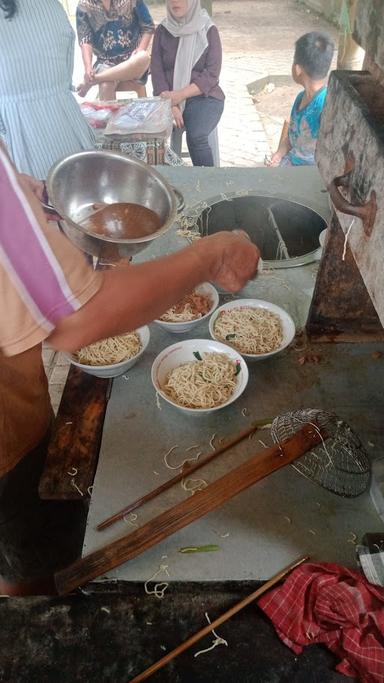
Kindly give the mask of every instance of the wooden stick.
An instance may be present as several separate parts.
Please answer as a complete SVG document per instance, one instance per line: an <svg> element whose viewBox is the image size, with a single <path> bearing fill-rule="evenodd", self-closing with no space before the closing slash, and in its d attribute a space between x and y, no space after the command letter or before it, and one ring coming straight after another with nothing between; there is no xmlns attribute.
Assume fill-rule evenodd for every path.
<svg viewBox="0 0 384 683"><path fill-rule="evenodd" d="M322 437L319 430L308 424L281 445L276 445L263 451L214 482L197 494L165 511L130 534L121 537L104 547L95 551L55 574L56 586L59 594L65 594L139 555L169 536L222 505L236 495L275 471L294 461L316 445L321 442Z"/></svg>
<svg viewBox="0 0 384 683"><path fill-rule="evenodd" d="M140 683L148 678L154 673L163 667L197 642L236 614L280 581L289 573L298 566L310 558L306 556L300 558L282 570L265 583L259 588L225 612L221 616L200 630L181 644L137 676L131 679L130 683Z"/></svg>
<svg viewBox="0 0 384 683"><path fill-rule="evenodd" d="M207 464L227 450L249 436L261 426L264 426L264 422L262 423L254 424L251 428L247 429L228 441L220 447L197 462L193 465L188 466L188 469L181 472L163 484L133 502L126 507L97 525L97 530L103 530L122 518L127 514L137 509L147 502L153 499L179 482L188 474L188 476L194 472Z"/></svg>

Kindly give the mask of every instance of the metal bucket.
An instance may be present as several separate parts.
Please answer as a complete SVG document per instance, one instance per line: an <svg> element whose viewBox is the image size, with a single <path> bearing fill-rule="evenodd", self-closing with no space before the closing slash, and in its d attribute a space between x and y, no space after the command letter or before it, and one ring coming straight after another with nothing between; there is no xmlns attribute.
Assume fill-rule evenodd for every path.
<svg viewBox="0 0 384 683"><path fill-rule="evenodd" d="M50 203L63 220L60 224L64 232L74 244L87 253L102 259L129 258L143 250L155 239L167 232L174 222L178 212L183 209L183 197L178 191L171 187L161 175L149 165L115 152L89 151L72 155L56 163L49 172L47 182L47 190ZM152 234L133 238L117 238L94 233L79 224L95 211L94 204L110 204L118 202L127 202L139 204L155 212L161 218L161 227Z"/></svg>

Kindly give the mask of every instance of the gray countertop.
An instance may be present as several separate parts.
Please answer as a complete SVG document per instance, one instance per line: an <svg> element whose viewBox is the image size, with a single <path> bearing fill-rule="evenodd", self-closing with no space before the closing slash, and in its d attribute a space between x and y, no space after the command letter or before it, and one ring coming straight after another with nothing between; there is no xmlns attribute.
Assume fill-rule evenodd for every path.
<svg viewBox="0 0 384 683"><path fill-rule="evenodd" d="M257 421L300 407L320 408L336 412L356 429L369 450L373 457L378 456L383 409L384 362L374 361L371 355L378 345L317 345L314 352L320 356L320 362L301 365L297 361L303 353L292 348L272 359L249 364L250 378L246 391L235 404L208 417L187 416L161 401L159 409L150 377L151 364L161 349L187 336L168 333L151 323L151 342L141 361L124 376L114 381L105 421L99 463L94 484L83 551L87 554L133 529L129 518L102 532L95 531L96 524L175 474L165 467L163 456L173 446L178 446L169 457L171 464L185 460L187 447L198 444L203 453L210 452L209 442L214 433L216 439L235 434ZM353 539L367 531L379 531L383 526L366 493L355 499L344 499L326 491L302 477L289 467L272 475L198 521L126 564L109 573L107 577L136 581L148 580L161 565L168 565L169 579L163 570L156 580L203 581L265 579L298 556L306 553L317 560L338 562L351 566L355 564ZM316 169L221 169L161 168L162 172L183 192L189 206L226 192L257 191L303 202L326 217L328 213L327 196L321 192L322 184ZM262 273L238 295L268 299L287 308L299 326L304 325L316 274L316 264L299 268ZM263 448L262 443L270 443L269 431L264 429L192 477L212 481ZM142 508L133 524L142 524L190 494L177 486ZM186 245L185 241L172 230L136 259L148 260ZM220 548L216 552L187 555L178 552L181 547L216 543ZM208 338L208 325L204 322L194 329L193 338Z"/></svg>

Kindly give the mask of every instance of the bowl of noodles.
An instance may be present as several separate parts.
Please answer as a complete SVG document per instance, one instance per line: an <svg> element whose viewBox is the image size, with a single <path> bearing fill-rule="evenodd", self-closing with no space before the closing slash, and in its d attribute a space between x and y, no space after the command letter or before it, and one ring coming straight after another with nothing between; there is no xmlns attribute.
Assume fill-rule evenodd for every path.
<svg viewBox="0 0 384 683"><path fill-rule="evenodd" d="M203 320L209 317L217 307L219 303L219 296L217 291L214 286L209 283L203 283L197 287L164 313L160 318L154 321L161 327L172 333L184 333L189 331Z"/></svg>
<svg viewBox="0 0 384 683"><path fill-rule="evenodd" d="M272 356L282 351L291 343L295 335L295 324L290 315L282 308L269 302L257 299L239 299L227 303L219 307L211 317L209 325L209 330L212 338L223 343L227 344L235 349L245 358L249 360L261 360Z"/></svg>
<svg viewBox="0 0 384 683"><path fill-rule="evenodd" d="M245 361L237 351L230 347L214 340L196 339L180 341L166 348L157 356L152 366L152 382L157 393L167 402L185 413L202 415L211 413L229 405L239 398L247 386L249 374Z"/></svg>
<svg viewBox="0 0 384 683"><path fill-rule="evenodd" d="M148 326L143 326L135 331L122 335L107 338L91 344L71 354L67 354L72 364L89 374L102 378L112 378L122 375L136 363L144 352L150 340L150 334Z"/></svg>

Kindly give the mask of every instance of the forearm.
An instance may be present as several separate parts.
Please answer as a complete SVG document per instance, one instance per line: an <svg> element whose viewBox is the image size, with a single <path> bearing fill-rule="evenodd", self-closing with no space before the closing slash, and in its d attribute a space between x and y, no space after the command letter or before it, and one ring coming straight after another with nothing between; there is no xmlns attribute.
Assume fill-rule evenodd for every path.
<svg viewBox="0 0 384 683"><path fill-rule="evenodd" d="M283 156L289 152L291 148L291 144L289 138L289 121L284 121L283 127L278 147L277 152Z"/></svg>
<svg viewBox="0 0 384 683"><path fill-rule="evenodd" d="M56 349L73 351L95 340L135 329L148 322L157 318L167 309L196 285L209 278L211 264L208 251L206 257L202 256L204 252L197 245L159 260L105 272L101 289L83 308L60 322L49 338L50 344Z"/></svg>
<svg viewBox="0 0 384 683"><path fill-rule="evenodd" d="M138 50L142 50L147 51L150 45L152 38L153 33L144 33L141 37L136 49Z"/></svg>
<svg viewBox="0 0 384 683"><path fill-rule="evenodd" d="M81 46L81 52L85 71L86 71L92 67L93 56L93 52L92 45L88 43L83 43Z"/></svg>
<svg viewBox="0 0 384 683"><path fill-rule="evenodd" d="M178 92L183 100L201 95L202 93L201 89L196 85L196 84L192 83L191 84L187 86L179 91Z"/></svg>
<svg viewBox="0 0 384 683"><path fill-rule="evenodd" d="M163 90L160 94L161 97L166 98L171 100L172 107L177 106L189 98L194 97L203 94L199 87L195 84L191 83L191 84L182 89L169 91L170 90Z"/></svg>

